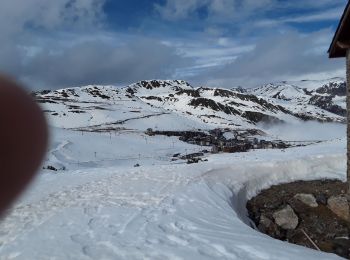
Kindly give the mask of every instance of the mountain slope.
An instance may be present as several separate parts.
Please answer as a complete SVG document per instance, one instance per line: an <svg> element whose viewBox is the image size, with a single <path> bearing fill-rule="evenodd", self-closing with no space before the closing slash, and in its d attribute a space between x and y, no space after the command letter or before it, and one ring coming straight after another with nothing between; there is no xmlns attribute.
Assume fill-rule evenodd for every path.
<svg viewBox="0 0 350 260"><path fill-rule="evenodd" d="M325 111L344 117L346 116L346 85L345 81L337 78L326 81L304 81L289 83L291 82L284 82L276 84L270 84L248 91L254 95L261 96L268 100L272 100L277 103L284 106L302 117L308 118L311 117L321 118L329 122L329 114L323 112Z"/></svg>
<svg viewBox="0 0 350 260"><path fill-rule="evenodd" d="M90 86L49 91L42 91L33 93L37 101L41 103L53 126L67 128L102 128L139 130L143 131L148 128L153 128L165 130L176 130L226 128L256 128L256 124L261 122L270 123L292 122L298 120L315 120L325 122L345 122L345 83L341 81L330 81L316 88L304 88L286 83L265 85L256 89L248 90L244 93L239 90L232 90L206 87L194 88L187 82L176 80L153 80L149 81L143 81L121 88L117 88L113 86Z"/></svg>

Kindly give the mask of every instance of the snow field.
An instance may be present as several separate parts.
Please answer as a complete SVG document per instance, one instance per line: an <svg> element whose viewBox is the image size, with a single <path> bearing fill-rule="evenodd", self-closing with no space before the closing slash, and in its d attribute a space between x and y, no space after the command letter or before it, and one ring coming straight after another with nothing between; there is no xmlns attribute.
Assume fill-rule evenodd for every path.
<svg viewBox="0 0 350 260"><path fill-rule="evenodd" d="M275 240L252 229L246 216L245 205L246 201L260 190L273 184L302 179L315 179L327 177L341 179L345 179L345 140L338 140L307 147L288 149L284 152L277 150L254 151L249 153L213 155L208 158L209 162L196 165L146 165L136 169L126 165L105 167L101 164L86 169L62 171L57 174L43 172L32 186L1 223L0 242L0 259L253 259L341 259L336 256L323 253Z"/></svg>

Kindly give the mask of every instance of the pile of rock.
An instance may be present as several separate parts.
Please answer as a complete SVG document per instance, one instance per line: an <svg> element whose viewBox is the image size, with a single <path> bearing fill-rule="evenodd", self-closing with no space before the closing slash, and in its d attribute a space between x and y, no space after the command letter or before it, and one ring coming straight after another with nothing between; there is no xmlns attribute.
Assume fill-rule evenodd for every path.
<svg viewBox="0 0 350 260"><path fill-rule="evenodd" d="M299 182L302 188L298 189L296 184L286 184L272 187L271 189L264 191L259 195L248 202L247 207L250 216L256 225L257 229L275 238L319 250L335 253L343 257L350 258L350 199L345 193L345 189L329 190L330 189L322 190L319 185L311 182ZM276 194L282 194L277 197ZM303 191L297 193L296 191Z"/></svg>
<svg viewBox="0 0 350 260"><path fill-rule="evenodd" d="M324 196L320 196L321 200L320 203L324 204L336 215L340 218L346 221L350 222L350 211L349 202L346 196L342 195L340 196L334 196L330 197L327 201L323 200ZM273 218L276 224L280 227L287 230L295 230L299 223L298 217L295 213L293 209L289 204L283 208L273 213ZM307 194L299 193L293 197L308 206L316 209L319 205L316 198L311 194ZM266 223L266 217L263 216L262 221L260 219L260 223L263 227Z"/></svg>

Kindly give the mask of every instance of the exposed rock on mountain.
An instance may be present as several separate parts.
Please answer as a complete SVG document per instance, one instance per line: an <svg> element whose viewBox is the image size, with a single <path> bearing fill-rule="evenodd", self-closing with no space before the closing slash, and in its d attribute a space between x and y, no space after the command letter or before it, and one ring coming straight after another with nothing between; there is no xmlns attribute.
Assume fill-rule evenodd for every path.
<svg viewBox="0 0 350 260"><path fill-rule="evenodd" d="M333 98L335 97L329 96L323 96L315 95L310 98L309 104L314 105L325 110L338 115L345 117L346 115L346 109L341 107L340 106L333 103Z"/></svg>
<svg viewBox="0 0 350 260"><path fill-rule="evenodd" d="M329 83L315 90L319 94L327 94L333 96L346 96L346 83L344 82L329 82Z"/></svg>
<svg viewBox="0 0 350 260"><path fill-rule="evenodd" d="M195 108L200 107L205 107L210 109L214 111L221 111L229 115L237 115L240 113L232 107L216 102L211 99L202 98L198 98L196 99L192 99L189 105L195 107Z"/></svg>

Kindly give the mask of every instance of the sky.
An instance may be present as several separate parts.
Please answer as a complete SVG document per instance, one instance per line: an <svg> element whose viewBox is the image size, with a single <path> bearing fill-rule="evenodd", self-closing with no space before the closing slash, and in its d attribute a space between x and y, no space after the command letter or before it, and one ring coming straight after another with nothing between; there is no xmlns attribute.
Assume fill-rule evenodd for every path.
<svg viewBox="0 0 350 260"><path fill-rule="evenodd" d="M31 89L53 89L94 84L110 84L121 86L142 80L153 79L181 79L189 81L193 86L206 86L230 88L240 86L246 88L254 87L267 83L287 80L322 79L345 75L345 61L341 59L330 60L327 55L327 51L347 1L341 0L135 0L1 0L0 9L0 72L10 75L22 82Z"/></svg>

